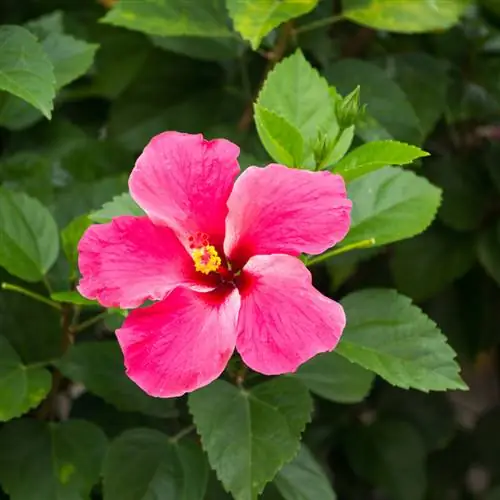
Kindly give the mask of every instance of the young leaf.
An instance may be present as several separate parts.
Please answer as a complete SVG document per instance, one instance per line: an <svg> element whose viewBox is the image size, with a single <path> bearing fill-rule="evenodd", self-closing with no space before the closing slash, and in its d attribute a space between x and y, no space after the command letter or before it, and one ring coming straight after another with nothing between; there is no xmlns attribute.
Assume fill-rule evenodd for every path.
<svg viewBox="0 0 500 500"><path fill-rule="evenodd" d="M278 473L273 482L285 500L305 500L309 499L320 500L336 500L336 496L326 475L309 450L306 446L302 445L297 455L293 461L285 465Z"/></svg>
<svg viewBox="0 0 500 500"><path fill-rule="evenodd" d="M271 157L277 162L287 166L294 167L299 166L303 158L304 141L299 131L285 119L275 113L256 103L254 106L256 127L262 143Z"/></svg>
<svg viewBox="0 0 500 500"><path fill-rule="evenodd" d="M167 36L227 37L233 35L228 26L228 19L224 0L212 0L208 2L187 2L183 0L141 0L140 2L127 0L123 0L115 3L113 7L101 21L110 24L145 33L150 35Z"/></svg>
<svg viewBox="0 0 500 500"><path fill-rule="evenodd" d="M41 111L50 120L55 94L55 79L53 66L42 47L29 31L19 26L0 26L0 44L2 48L0 55L0 88L26 101Z"/></svg>
<svg viewBox="0 0 500 500"><path fill-rule="evenodd" d="M13 418L18 417L30 409L35 407L43 400L50 390L52 381L50 373L45 369L41 367L32 367L24 365L18 355L9 343L4 337L0 337L0 421L4 422Z"/></svg>
<svg viewBox="0 0 500 500"><path fill-rule="evenodd" d="M264 488L265 484L273 478L282 465L291 460L298 450L300 436L310 417L312 402L307 390L301 383L290 378L277 378L253 388L249 391L236 388L228 383L220 380L214 382L207 387L192 393L189 397L189 406L202 441L203 447L207 451L210 463L227 490L231 492L236 500L250 500L256 498Z"/></svg>
<svg viewBox="0 0 500 500"><path fill-rule="evenodd" d="M282 0L278 2L275 0L226 0L227 7L234 24L235 29L240 32L244 39L249 41L253 50L257 50L262 39L272 30L282 23L296 17L303 15L312 10L316 7L318 0Z"/></svg>
<svg viewBox="0 0 500 500"><path fill-rule="evenodd" d="M41 280L56 260L59 252L59 240L57 227L55 222L48 210L36 200L22 193L12 192L0 187L0 242L0 265L6 268L8 272L25 280L35 282Z"/></svg>
<svg viewBox="0 0 500 500"><path fill-rule="evenodd" d="M90 220L99 223L109 222L112 218L124 215L140 216L145 214L142 210L135 202L132 198L129 193L125 193L113 197L112 201L106 202L101 209L94 212L89 215Z"/></svg>
<svg viewBox="0 0 500 500"><path fill-rule="evenodd" d="M441 191L426 180L410 171L404 171L398 168L387 167L354 180L348 187L348 196L353 202L351 228L347 236L341 244L345 245L373 238L378 246L411 237L422 232L430 225L436 214L441 198Z"/></svg>
<svg viewBox="0 0 500 500"><path fill-rule="evenodd" d="M86 230L92 223L86 214L75 219L62 230L61 233L62 248L70 265L70 279L76 279L78 275L78 253L77 249L78 243Z"/></svg>
<svg viewBox="0 0 500 500"><path fill-rule="evenodd" d="M92 306L101 307L97 301L87 299L79 294L77 291L62 291L58 292L51 293L51 299L57 302L65 303L69 303L82 306Z"/></svg>
<svg viewBox="0 0 500 500"><path fill-rule="evenodd" d="M362 401L368 394L370 390L375 376L373 372L366 370L358 365L351 362L333 352L318 355L312 359L300 366L294 376L300 380L310 390L314 393L324 398L335 402L344 403L354 403Z"/></svg>
<svg viewBox="0 0 500 500"><path fill-rule="evenodd" d="M104 485L104 497L109 500L132 500L154 498L197 500L204 500L208 476L208 463L200 447L189 442L183 441L174 443L170 442L168 436L158 431L150 429L133 429L125 432L112 443L106 456L103 467Z"/></svg>
<svg viewBox="0 0 500 500"><path fill-rule="evenodd" d="M407 144L395 141L374 141L363 145L350 152L333 167L333 172L341 175L348 182L385 166L403 165L408 164L418 158L428 156L426 152L417 147Z"/></svg>
<svg viewBox="0 0 500 500"><path fill-rule="evenodd" d="M369 370L373 371L394 385L404 388L414 388L426 392L433 390L468 389L459 376L459 367L455 361L455 353L449 345L435 323L431 320L417 307L411 304L411 300L391 290L381 289L370 289L352 293L342 300L347 318L347 325L340 342L336 349L337 353Z"/></svg>
<svg viewBox="0 0 500 500"><path fill-rule="evenodd" d="M73 420L62 423L46 422L35 420L16 420L5 425L0 432L0 483L12 500L44 500L89 498L92 486L98 482L102 461L107 447L107 438L101 429L89 422Z"/></svg>
<svg viewBox="0 0 500 500"><path fill-rule="evenodd" d="M404 33L417 33L449 28L458 22L458 20L470 3L470 0L449 0L438 2L430 2L426 0L349 0L344 2L343 16L350 20L375 29Z"/></svg>
<svg viewBox="0 0 500 500"><path fill-rule="evenodd" d="M175 415L173 400L156 398L152 398L146 394L126 376L121 352L116 342L109 341L107 342L86 342L72 346L57 364L61 372L67 377L73 380L84 384L89 391L101 397L123 411L134 411L165 418Z"/></svg>

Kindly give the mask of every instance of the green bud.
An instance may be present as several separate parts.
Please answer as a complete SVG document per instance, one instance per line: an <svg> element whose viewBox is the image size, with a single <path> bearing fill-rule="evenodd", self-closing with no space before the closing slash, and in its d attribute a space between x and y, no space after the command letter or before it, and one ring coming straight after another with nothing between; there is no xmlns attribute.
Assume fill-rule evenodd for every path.
<svg viewBox="0 0 500 500"><path fill-rule="evenodd" d="M346 129L355 124L360 117L364 114L365 109L364 105L360 107L360 87L358 86L349 94L344 98L338 101L336 107L337 120L341 129Z"/></svg>
<svg viewBox="0 0 500 500"><path fill-rule="evenodd" d="M317 168L321 168L331 153L335 145L335 141L328 137L328 135L321 131L319 131L315 142L313 146L313 152L315 164Z"/></svg>

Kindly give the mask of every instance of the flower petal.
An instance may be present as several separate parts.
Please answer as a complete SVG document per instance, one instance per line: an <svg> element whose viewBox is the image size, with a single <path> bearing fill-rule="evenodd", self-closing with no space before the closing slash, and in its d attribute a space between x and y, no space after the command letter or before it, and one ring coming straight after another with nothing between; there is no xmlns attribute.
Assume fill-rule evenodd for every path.
<svg viewBox="0 0 500 500"><path fill-rule="evenodd" d="M104 307L113 307L130 308L138 306L148 299L155 300L161 299L173 288L179 285L185 285L202 288L204 284L209 286L208 280L203 281L203 275L195 272L193 260L171 230L165 227L156 226L146 217L123 216L113 219L111 223L90 226L78 244L79 256L79 266L82 276L78 289L82 295L90 299L97 299Z"/></svg>
<svg viewBox="0 0 500 500"><path fill-rule="evenodd" d="M239 149L235 144L223 139L207 141L201 135L194 135L175 132L165 132L153 138L138 159L129 179L129 186L131 195L153 220L161 222L174 230L184 244L189 236L199 232L209 235L211 245L222 245L224 230L224 223L227 212L227 200L232 189L235 178L239 172L239 166L237 160Z"/></svg>
<svg viewBox="0 0 500 500"><path fill-rule="evenodd" d="M128 376L148 394L158 397L176 397L206 385L218 377L224 369L234 350L236 337L236 326L240 302L240 298L237 289L218 290L206 293L199 293L183 288L176 288L162 301L149 307L134 310L129 314L122 327L116 333L124 355Z"/></svg>
<svg viewBox="0 0 500 500"><path fill-rule="evenodd" d="M304 362L319 353L333 350L340 339L346 321L342 306L318 292L312 285L310 273L298 259L287 255L253 256L242 270L240 285L241 303L238 327L237 349L245 363L251 368L263 374L270 375L293 372Z"/></svg>
<svg viewBox="0 0 500 500"><path fill-rule="evenodd" d="M351 202L346 197L345 183L341 177L327 172L315 172L295 170L276 164L271 164L264 168L250 167L237 180L228 201L229 213L226 222L226 238L224 244L225 253L240 267L253 255L284 253L294 255L302 253L319 254L343 239L349 229Z"/></svg>

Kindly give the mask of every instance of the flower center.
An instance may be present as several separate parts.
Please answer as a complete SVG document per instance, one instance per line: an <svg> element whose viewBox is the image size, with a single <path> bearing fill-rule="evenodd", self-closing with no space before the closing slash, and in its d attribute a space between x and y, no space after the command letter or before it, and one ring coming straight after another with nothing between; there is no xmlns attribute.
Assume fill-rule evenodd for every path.
<svg viewBox="0 0 500 500"><path fill-rule="evenodd" d="M218 271L219 267L220 267L222 262L214 246L210 245L206 245L199 248L195 248L192 252L192 257L194 261L196 271L203 273L208 275L209 273Z"/></svg>

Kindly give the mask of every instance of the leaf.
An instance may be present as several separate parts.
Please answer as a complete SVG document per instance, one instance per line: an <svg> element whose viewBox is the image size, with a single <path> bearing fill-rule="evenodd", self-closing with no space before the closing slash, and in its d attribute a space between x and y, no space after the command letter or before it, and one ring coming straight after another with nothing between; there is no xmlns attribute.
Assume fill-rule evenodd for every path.
<svg viewBox="0 0 500 500"><path fill-rule="evenodd" d="M83 306L92 306L101 307L97 301L87 299L79 294L77 291L61 291L59 292L55 292L51 294L51 299L57 302L68 303Z"/></svg>
<svg viewBox="0 0 500 500"><path fill-rule="evenodd" d="M28 30L19 26L5 26L0 26L0 44L2 48L0 55L0 88L26 101L41 111L46 117L50 119L55 95L55 80L53 66L42 47Z"/></svg>
<svg viewBox="0 0 500 500"><path fill-rule="evenodd" d="M145 214L132 198L129 193L125 193L113 197L112 201L104 203L101 209L94 212L89 215L90 220L94 222L101 223L109 222L115 217L126 215L138 216L145 215Z"/></svg>
<svg viewBox="0 0 500 500"><path fill-rule="evenodd" d="M134 411L160 417L171 417L175 412L173 400L166 399L152 398L145 393L126 376L121 352L117 343L112 341L100 342L89 342L78 343L71 347L57 364L61 372L67 377L73 380L84 384L89 391L96 394L123 411Z"/></svg>
<svg viewBox="0 0 500 500"><path fill-rule="evenodd" d="M430 31L448 29L459 21L460 17L471 2L467 0L448 0L439 2L424 0L343 0L343 16L350 20L376 29L401 33L418 33Z"/></svg>
<svg viewBox="0 0 500 500"><path fill-rule="evenodd" d="M166 434L150 429L132 429L119 436L111 445L103 466L104 486L104 497L108 500L152 500L160 498L182 500L203 500L207 484L208 474L208 466L206 458L199 447L189 442L171 442Z"/></svg>
<svg viewBox="0 0 500 500"><path fill-rule="evenodd" d="M500 222L497 222L494 226L482 231L479 236L477 248L477 255L480 263L486 271L497 283L500 287Z"/></svg>
<svg viewBox="0 0 500 500"><path fill-rule="evenodd" d="M346 450L349 463L357 474L383 490L392 500L424 500L426 491L426 458L424 445L421 438L415 429L407 423L395 420L378 421L369 427L360 427L350 432L346 441Z"/></svg>
<svg viewBox="0 0 500 500"><path fill-rule="evenodd" d="M368 289L350 294L342 301L347 317L347 325L336 352L349 360L375 372L393 385L404 388L414 388L426 392L431 390L468 389L459 375L459 367L454 360L455 354L438 328L419 308L411 304L411 300L393 290L379 289Z"/></svg>
<svg viewBox="0 0 500 500"><path fill-rule="evenodd" d="M335 86L344 96L360 85L361 90L360 99L362 105L366 105L366 115L356 123L356 132L365 142L392 139L415 144L420 144L423 136L419 120L407 97L398 85L388 77L384 71L372 63L356 59L344 59L329 66L325 70L325 76L329 82Z"/></svg>
<svg viewBox="0 0 500 500"><path fill-rule="evenodd" d="M91 220L85 215L76 218L61 231L62 249L67 258L71 268L70 279L75 280L78 276L78 254L77 245L84 233L91 224Z"/></svg>
<svg viewBox="0 0 500 500"><path fill-rule="evenodd" d="M142 32L150 35L167 36L227 37L233 36L228 26L228 20L224 0L212 0L208 2L185 2L185 0L143 0L139 2L135 0L119 0L100 22L102 22Z"/></svg>
<svg viewBox="0 0 500 500"><path fill-rule="evenodd" d="M43 400L50 390L52 382L51 374L45 369L40 367L32 367L24 365L18 355L9 343L4 337L0 337L0 421L4 422L13 418L18 417L32 408L36 407Z"/></svg>
<svg viewBox="0 0 500 500"><path fill-rule="evenodd" d="M349 153L338 162L333 168L333 172L341 175L347 182L351 181L368 173L390 165L404 165L413 162L415 159L428 156L428 153L415 146L395 141L375 141L364 144Z"/></svg>
<svg viewBox="0 0 500 500"><path fill-rule="evenodd" d="M253 500L261 493L266 483L272 479L283 464L291 460L299 449L299 439L305 425L310 419L312 404L309 394L301 383L290 378L281 377L264 383L249 390L241 390L219 379L206 387L189 395L189 406L202 441L203 447L207 451L210 463L227 490L232 493L236 500Z"/></svg>
<svg viewBox="0 0 500 500"><path fill-rule="evenodd" d="M22 193L12 192L0 187L0 240L2 244L0 248L0 265L6 268L8 272L27 281L35 282L41 280L56 260L59 252L59 241L57 225L47 209L36 200Z"/></svg>
<svg viewBox="0 0 500 500"><path fill-rule="evenodd" d="M3 488L10 496L11 500L37 500L72 499L77 500L89 498L92 486L98 482L101 465L108 441L102 430L89 422L73 420L62 423L48 423L35 420L16 420L5 425L0 432L0 482Z"/></svg>
<svg viewBox="0 0 500 500"><path fill-rule="evenodd" d="M299 131L285 119L271 111L258 104L254 105L256 127L262 143L271 157L277 162L287 166L294 167L300 166L303 156L304 142Z"/></svg>
<svg viewBox="0 0 500 500"><path fill-rule="evenodd" d="M250 42L253 50L257 50L263 38L272 30L284 22L296 17L303 15L312 10L316 7L318 0L260 0L257 2L253 0L226 0L226 4L230 15L233 20L235 29L240 32L243 37Z"/></svg>
<svg viewBox="0 0 500 500"><path fill-rule="evenodd" d="M312 359L300 366L294 376L300 380L309 390L324 398L335 402L344 403L354 403L362 401L368 394L371 388L374 378L374 373L366 370L358 365L351 362L333 352L318 355Z"/></svg>
<svg viewBox="0 0 500 500"><path fill-rule="evenodd" d="M293 461L283 467L278 473L274 481L274 483L285 500L335 500L336 496L331 486L329 481L321 467L316 461L314 457L307 447L302 444L298 454Z"/></svg>
<svg viewBox="0 0 500 500"><path fill-rule="evenodd" d="M351 217L351 229L342 244L345 245L368 239L374 238L377 245L382 245L411 237L424 231L434 219L440 203L441 191L426 180L410 171L404 171L398 168L386 167L354 180L348 187L348 197L354 202Z"/></svg>
<svg viewBox="0 0 500 500"><path fill-rule="evenodd" d="M395 245L391 256L390 265L392 274L398 290L417 301L421 301L430 298L470 270L475 263L474 240L468 235L458 235L453 232L444 230L436 230L432 229L416 237Z"/></svg>

